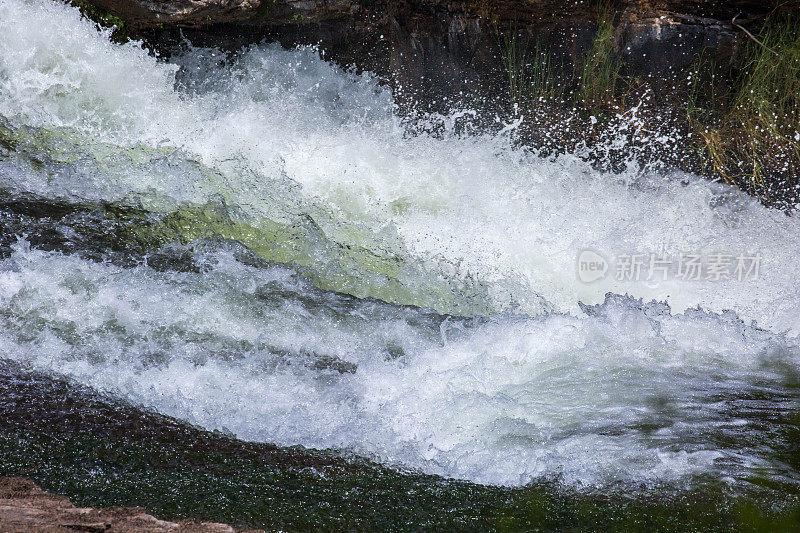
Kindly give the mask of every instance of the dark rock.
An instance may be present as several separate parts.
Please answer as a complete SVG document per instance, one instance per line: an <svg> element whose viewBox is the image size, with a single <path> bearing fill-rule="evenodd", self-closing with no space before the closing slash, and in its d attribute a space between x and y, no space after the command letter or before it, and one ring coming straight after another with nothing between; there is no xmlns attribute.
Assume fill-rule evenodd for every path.
<svg viewBox="0 0 800 533"><path fill-rule="evenodd" d="M597 29L595 2L587 0L409 0L402 2L374 0L86 0L93 5L122 19L131 35L141 37L157 48L166 49L183 37L199 45L212 45L233 48L261 40L279 41L286 45L305 43L319 44L331 59L381 74L409 95L424 94L428 99L488 93L502 81L502 66L496 28L513 28L524 34L529 42L540 42L552 53L557 69L567 74L577 71ZM730 23L734 15L743 26L756 24L777 6L777 2L681 0L623 0L614 2L617 49L625 60L627 73L662 80L665 87L689 66L700 51L708 48L721 59L734 57L741 32ZM783 10L797 9L800 2L793 0L781 4Z"/></svg>

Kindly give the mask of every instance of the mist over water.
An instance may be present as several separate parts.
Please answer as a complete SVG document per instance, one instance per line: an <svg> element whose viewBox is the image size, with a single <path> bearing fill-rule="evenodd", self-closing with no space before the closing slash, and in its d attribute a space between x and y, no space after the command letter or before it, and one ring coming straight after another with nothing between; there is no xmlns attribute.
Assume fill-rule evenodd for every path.
<svg viewBox="0 0 800 533"><path fill-rule="evenodd" d="M444 135L411 134L395 112L391 94L368 75L358 76L321 60L314 49L284 50L275 45L253 46L232 57L210 49L190 49L165 64L133 44L115 45L75 10L52 2L0 1L0 187L13 196L136 205L156 215L181 214L183 236L195 245L167 249L191 258L192 269L155 268L145 258L134 268L29 246L23 230L0 264L0 356L59 374L208 428L230 431L244 439L350 450L392 464L483 483L520 485L546 477L581 487L689 482L700 474L739 484L755 474L797 483L798 473L780 454L788 445L779 429L798 412L800 297L795 276L800 249L799 221L726 188L691 175L637 172L604 175L576 155L547 160L513 147L507 135L458 134L452 124L471 115L455 112ZM576 274L576 259L586 248L608 258L625 254L758 254L762 261L756 279L623 281L612 275L584 284ZM265 266L242 260L249 252L271 262ZM73 228L57 226L53 229L68 237Z"/></svg>

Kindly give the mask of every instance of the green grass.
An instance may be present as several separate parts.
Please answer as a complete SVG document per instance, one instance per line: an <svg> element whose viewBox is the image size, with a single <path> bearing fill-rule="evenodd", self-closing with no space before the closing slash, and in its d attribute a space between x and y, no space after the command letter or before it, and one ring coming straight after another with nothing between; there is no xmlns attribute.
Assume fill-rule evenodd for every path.
<svg viewBox="0 0 800 533"><path fill-rule="evenodd" d="M615 10L609 0L602 0L596 5L597 30L576 78L559 83L550 54L537 42L536 47L528 45L530 38L515 25L497 34L510 100L515 114L529 116L519 129L520 135L537 146L563 152L581 143L602 145L604 139L614 136L619 125L613 118L631 108L632 100L640 109L638 116L647 132L662 131L666 135L689 133L688 139L674 148L675 156L670 162L685 170L722 180L760 198L769 205L792 208L800 196L800 18L782 10L767 18L752 36L740 30L741 49L733 62L717 63L711 50L701 53L688 73L690 87L662 97L670 101L652 104L642 99L648 92L648 84L634 77L623 75L623 63L615 44ZM563 121L565 111L571 120Z"/></svg>
<svg viewBox="0 0 800 533"><path fill-rule="evenodd" d="M800 25L797 20L792 18L780 23L767 23L759 35L760 44L752 40L747 41L746 59L729 119L735 127L741 128L743 136L737 138L736 151L745 162L746 181L752 188L763 187L765 175L772 171L800 171L800 67Z"/></svg>
<svg viewBox="0 0 800 533"><path fill-rule="evenodd" d="M597 6L597 17L598 27L591 46L584 60L580 83L579 100L587 107L601 107L614 106L617 85L620 75L622 64L616 53L614 21L615 12L607 1L601 1Z"/></svg>
<svg viewBox="0 0 800 533"><path fill-rule="evenodd" d="M529 42L527 37L520 34L516 23L511 27L500 31L495 25L495 31L501 52L501 60L506 73L510 100L513 106L518 109L526 92L527 63L527 53Z"/></svg>
<svg viewBox="0 0 800 533"><path fill-rule="evenodd" d="M502 64L505 73L510 100L515 109L529 109L544 103L558 103L563 101L566 94L566 80L560 83L554 71L552 56L539 40L531 47L530 37L514 23L501 31L495 26ZM570 98L590 108L601 107L617 107L615 97L622 64L616 51L614 22L615 12L607 0L603 0L596 5L598 27L590 48L586 53L575 93Z"/></svg>
<svg viewBox="0 0 800 533"><path fill-rule="evenodd" d="M699 57L691 75L690 93L687 106L687 115L698 144L706 173L738 186L767 200L775 188L796 186L800 171L800 23L793 17L778 21L768 19L756 36L757 41L748 37L743 50L743 57L736 72L727 75L704 54Z"/></svg>
<svg viewBox="0 0 800 533"><path fill-rule="evenodd" d="M547 49L538 41L531 48L529 36L520 31L516 23L501 31L495 26L495 31L501 53L501 59L506 76L510 100L516 112L525 109L535 108L541 104L554 102L560 100L564 93L563 84L559 83L554 74L551 55Z"/></svg>

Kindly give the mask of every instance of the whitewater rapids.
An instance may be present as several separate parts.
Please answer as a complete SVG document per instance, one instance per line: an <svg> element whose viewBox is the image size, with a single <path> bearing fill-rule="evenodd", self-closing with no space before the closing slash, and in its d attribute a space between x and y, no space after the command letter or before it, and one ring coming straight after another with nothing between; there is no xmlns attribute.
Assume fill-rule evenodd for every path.
<svg viewBox="0 0 800 533"><path fill-rule="evenodd" d="M15 197L30 195L56 200L134 204L156 215L195 213L192 229L180 228L193 244L180 249L200 266L186 271L123 265L29 247L23 231L0 259L0 356L74 379L204 427L229 431L244 439L348 450L391 464L482 483L521 485L542 478L557 478L571 486L680 482L704 473L726 480L743 480L755 473L798 483L798 473L770 452L781 443L762 422L766 412L793 413L798 407L800 299L796 277L800 255L800 221L719 185L686 174L603 174L575 155L548 161L512 147L507 135L457 134L453 122L470 114L444 116L445 135L411 135L397 116L390 92L368 75L355 75L320 59L314 49L284 50L274 45L252 46L232 58L213 49L191 50L160 63L134 43L115 45L74 9L47 0L0 0L0 190ZM579 281L575 262L584 249L609 257L630 254L720 253L761 257L756 279L625 281L611 274L590 284ZM236 240L269 262L266 266L240 261L243 253ZM207 214L224 211L224 224Z"/></svg>

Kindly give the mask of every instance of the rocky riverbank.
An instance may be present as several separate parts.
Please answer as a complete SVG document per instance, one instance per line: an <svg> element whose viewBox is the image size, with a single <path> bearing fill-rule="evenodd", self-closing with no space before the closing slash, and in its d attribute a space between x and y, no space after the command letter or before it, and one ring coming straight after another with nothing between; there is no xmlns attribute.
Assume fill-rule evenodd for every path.
<svg viewBox="0 0 800 533"><path fill-rule="evenodd" d="M77 507L66 497L46 492L29 479L14 477L0 477L0 530L19 532L42 532L55 533L80 531L89 533L102 532L117 533L133 531L147 533L233 533L238 530L225 524L191 521L172 522L157 519L141 508L114 508L100 509L88 507ZM257 530L247 530L253 533Z"/></svg>
<svg viewBox="0 0 800 533"><path fill-rule="evenodd" d="M390 75L394 83L422 93L455 94L472 91L477 84L492 83L499 73L497 28L512 26L549 49L563 70L580 68L598 27L598 7L608 6L615 14L614 41L632 74L645 75L664 81L662 90L670 85L666 75L688 67L699 52L708 47L718 57L732 60L747 37L745 31L755 31L779 5L783 13L797 2L755 2L744 0L717 2L690 0L621 0L616 2L507 0L502 2L478 0L414 0L405 2L352 0L323 1L307 0L170 0L162 2L143 0L87 0L87 4L118 17L131 36L147 38L156 43L174 36L173 30L182 30L185 36L200 43L236 45L266 39L287 43L317 43L337 60Z"/></svg>

